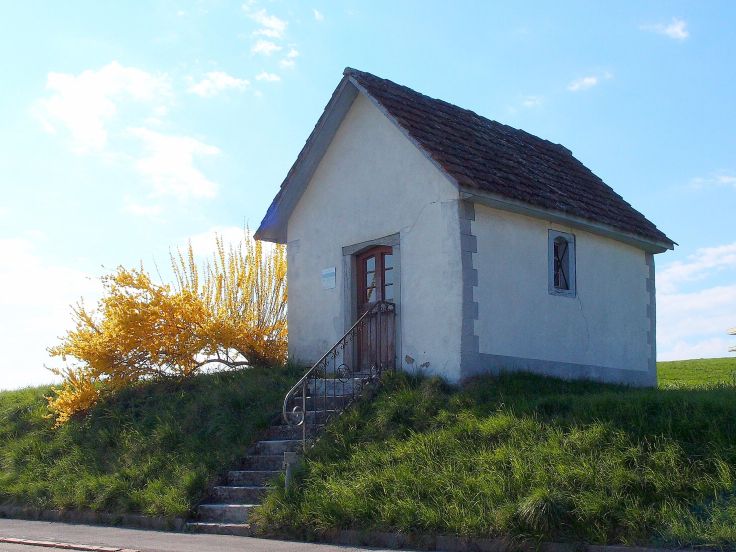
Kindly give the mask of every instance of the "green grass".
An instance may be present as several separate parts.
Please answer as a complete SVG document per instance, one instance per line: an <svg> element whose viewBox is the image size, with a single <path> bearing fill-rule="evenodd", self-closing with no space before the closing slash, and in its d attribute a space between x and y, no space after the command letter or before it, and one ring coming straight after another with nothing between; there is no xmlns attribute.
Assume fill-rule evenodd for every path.
<svg viewBox="0 0 736 552"><path fill-rule="evenodd" d="M371 402L362 403L336 421L309 455L294 490L288 495L277 485L258 514L265 529L310 538L332 528L351 528L608 543L733 546L736 541L736 388L731 384L736 358L660 363L660 390L642 390L521 375L479 379L462 389L447 387L438 380L396 375ZM86 417L55 430L45 415L45 387L0 393L0 502L49 508L70 508L183 517L192 511L211 483L232 466L275 412L285 391L301 371L285 367L199 376L186 383L160 382L137 386L99 405Z"/></svg>
<svg viewBox="0 0 736 552"><path fill-rule="evenodd" d="M698 388L635 389L581 382L568 382L522 374L480 378L461 390L445 386L438 380L397 375L386 384L374 401L362 403L329 426L327 433L310 453L291 492L276 487L256 515L265 530L309 539L331 529L365 529L479 536L507 536L554 541L666 545L715 545L727 548L736 542L736 387L721 384ZM667 363L662 373L668 384L691 369Z"/></svg>
<svg viewBox="0 0 736 552"><path fill-rule="evenodd" d="M44 396L49 394L49 388L29 388L17 391L0 392L0 502L44 508L64 508L185 517L197 505L208 485L242 456L258 432L269 425L284 393L297 376L287 368L256 369L198 376L184 383L170 382L147 383L119 394L113 399L100 404L82 420L73 420L61 428L53 430L51 420L47 419Z"/></svg>
<svg viewBox="0 0 736 552"><path fill-rule="evenodd" d="M726 358L700 359L664 362L658 362L658 382L661 387L681 386L690 387L724 383L736 384L736 356Z"/></svg>

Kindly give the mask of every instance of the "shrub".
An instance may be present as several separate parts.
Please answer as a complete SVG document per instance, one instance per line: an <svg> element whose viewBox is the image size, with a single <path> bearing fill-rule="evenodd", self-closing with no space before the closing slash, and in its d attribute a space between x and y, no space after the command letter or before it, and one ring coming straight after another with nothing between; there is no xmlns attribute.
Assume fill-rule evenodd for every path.
<svg viewBox="0 0 736 552"><path fill-rule="evenodd" d="M64 378L62 384L48 399L48 406L58 426L75 414L88 411L102 396L144 380L160 377L188 378L212 363L232 368L250 365L268 365L286 361L286 302L287 298L285 248L280 245L266 252L260 242L254 242L246 230L244 243L226 250L221 237L216 238L217 249L212 262L198 267L190 244L185 254L171 255L176 285L156 284L142 266L137 269L118 268L114 273L102 277L104 293L96 308L89 311L82 302L73 309L74 329L68 332L59 345L49 348L51 355L70 362L63 367L50 369Z"/></svg>

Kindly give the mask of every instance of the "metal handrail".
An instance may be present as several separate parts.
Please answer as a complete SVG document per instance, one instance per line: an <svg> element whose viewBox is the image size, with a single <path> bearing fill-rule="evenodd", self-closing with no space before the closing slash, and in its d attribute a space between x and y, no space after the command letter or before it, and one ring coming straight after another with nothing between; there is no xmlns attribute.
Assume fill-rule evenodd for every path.
<svg viewBox="0 0 736 552"><path fill-rule="evenodd" d="M313 380L315 384L311 399L314 405L315 421L319 410L316 405L318 400L322 399L325 418L332 412L328 407L328 398L336 400L338 382L342 384L343 394L339 394L340 400L348 402L339 410L343 410L361 393L366 385L379 379L386 367L393 368L395 364L393 343L395 304L384 301L379 301L372 304L331 348L313 365L285 395L282 408L282 418L287 425L302 426L302 439L305 447L307 435L307 394L309 381ZM348 344L356 341L357 336L360 340L359 345L367 349L372 362L368 369L368 377L361 378L359 393L355 392L355 377L351 383L349 396L345 393L345 386L350 378L351 371L345 357ZM301 404L296 406L289 413L289 405L292 400L298 399L301 391ZM333 364L332 378L328 377L327 369L331 359ZM327 381L332 379L332 396L328 397ZM323 380L321 393L316 389L316 384L319 379ZM352 374L366 374L353 370ZM364 339L367 331L368 344ZM338 367L338 357L342 360Z"/></svg>

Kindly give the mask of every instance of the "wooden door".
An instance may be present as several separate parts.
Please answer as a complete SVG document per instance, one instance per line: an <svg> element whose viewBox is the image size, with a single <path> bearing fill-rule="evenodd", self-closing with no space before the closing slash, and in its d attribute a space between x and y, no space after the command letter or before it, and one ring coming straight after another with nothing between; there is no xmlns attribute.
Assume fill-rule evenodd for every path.
<svg viewBox="0 0 736 552"><path fill-rule="evenodd" d="M378 301L395 302L395 289L393 249L388 246L378 246L364 252L357 256L356 286L357 292L357 312L358 318L362 315ZM359 329L357 348L357 371L366 372L375 367L377 363L385 363L387 354L393 355L393 323L389 331L385 315L380 312L368 316L364 325Z"/></svg>

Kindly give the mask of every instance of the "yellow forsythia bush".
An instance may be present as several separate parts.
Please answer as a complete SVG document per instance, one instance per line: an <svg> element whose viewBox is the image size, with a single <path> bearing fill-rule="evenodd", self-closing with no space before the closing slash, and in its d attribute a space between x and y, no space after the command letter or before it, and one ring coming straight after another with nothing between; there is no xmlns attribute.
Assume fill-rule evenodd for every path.
<svg viewBox="0 0 736 552"><path fill-rule="evenodd" d="M47 400L51 415L59 426L78 413L86 411L104 395L142 380L165 376L187 378L209 365L236 367L280 363L286 360L287 348L286 306L287 298L285 247L278 245L267 250L246 231L244 242L226 250L222 238L216 237L217 248L212 261L202 266L197 265L191 243L186 252L171 256L176 283L172 286L155 284L144 268L132 269L118 268L115 273L102 277L104 293L95 310L90 311L81 303L71 312L76 326L64 336L59 345L49 348L50 355L63 359L65 367L50 369L64 380Z"/></svg>

